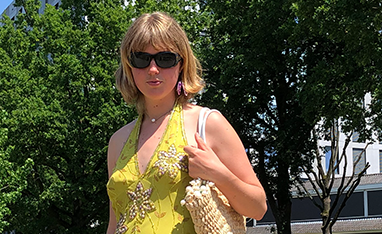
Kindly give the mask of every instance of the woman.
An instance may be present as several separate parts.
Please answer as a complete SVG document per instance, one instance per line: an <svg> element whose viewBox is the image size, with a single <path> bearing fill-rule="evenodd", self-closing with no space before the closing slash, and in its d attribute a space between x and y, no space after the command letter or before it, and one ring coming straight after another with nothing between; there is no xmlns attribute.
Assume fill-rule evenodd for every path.
<svg viewBox="0 0 382 234"><path fill-rule="evenodd" d="M214 182L227 198L234 209L244 216L261 219L266 210L265 194L248 160L243 146L238 136L226 119L218 112L211 113L206 122L206 143L200 138L197 132L198 117L201 107L187 102L204 87L200 74L201 68L190 47L186 34L175 20L164 13L157 12L152 14L145 14L138 18L128 30L121 44L121 61L122 65L116 74L117 87L128 104L135 104L139 117L116 132L109 141L108 160L109 180L107 187L110 200L110 217L108 233L195 233L190 215L186 208L179 203L185 197L185 188L192 179L197 177Z"/></svg>

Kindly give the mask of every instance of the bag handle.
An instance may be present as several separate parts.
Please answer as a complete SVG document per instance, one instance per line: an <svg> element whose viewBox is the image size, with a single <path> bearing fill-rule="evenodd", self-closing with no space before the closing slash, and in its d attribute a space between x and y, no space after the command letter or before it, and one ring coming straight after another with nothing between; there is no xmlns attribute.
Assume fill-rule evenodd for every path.
<svg viewBox="0 0 382 234"><path fill-rule="evenodd" d="M213 112L216 112L221 113L218 110L214 109L210 109L206 107L205 107L203 108L202 108L199 114L198 123L198 132L201 138L206 142L205 128L207 119L209 115Z"/></svg>

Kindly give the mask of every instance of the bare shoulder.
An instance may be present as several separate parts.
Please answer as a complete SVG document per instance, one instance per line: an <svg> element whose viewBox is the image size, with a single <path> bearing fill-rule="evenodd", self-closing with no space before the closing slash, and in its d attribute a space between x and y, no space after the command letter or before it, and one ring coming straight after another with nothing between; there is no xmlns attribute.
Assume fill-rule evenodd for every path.
<svg viewBox="0 0 382 234"><path fill-rule="evenodd" d="M230 134L235 134L235 132L228 121L226 119L221 113L217 111L212 111L208 116L206 126L206 137L211 140L207 140L207 144L211 147L214 145L210 145L217 142L212 139L217 139L222 140L222 134L227 134L227 129ZM199 114L203 107L201 106L191 104L187 104L183 106L184 114L184 122L186 133L187 138L189 145L193 145L196 146L196 142L194 138L195 133L199 130L198 129Z"/></svg>
<svg viewBox="0 0 382 234"><path fill-rule="evenodd" d="M206 121L206 137L210 137L213 142L217 143L218 140L225 140L223 139L232 140L237 140L236 138L238 137L235 131L231 125L228 121L221 113L217 111L212 111L209 115Z"/></svg>
<svg viewBox="0 0 382 234"><path fill-rule="evenodd" d="M227 127L232 128L230 123L228 121L219 111L220 110L215 110L217 111L212 111L209 115L207 119L207 124L212 128L216 129L227 128Z"/></svg>
<svg viewBox="0 0 382 234"><path fill-rule="evenodd" d="M134 120L121 128L114 133L111 137L109 141L108 152L108 163L109 177L111 172L114 168L120 154L127 140L135 125L136 121L137 120Z"/></svg>
<svg viewBox="0 0 382 234"><path fill-rule="evenodd" d="M127 124L118 130L111 136L109 144L111 142L117 142L121 140L123 140L123 138L127 138L125 140L127 139L134 127L137 120L133 120L133 121Z"/></svg>
<svg viewBox="0 0 382 234"><path fill-rule="evenodd" d="M201 106L189 103L186 104L184 104L183 107L184 113L187 115L198 115L200 110L203 108Z"/></svg>
<svg viewBox="0 0 382 234"><path fill-rule="evenodd" d="M232 126L228 121L221 113L217 112L211 112L207 119L205 131L206 131L206 141L209 146L218 154L219 157L222 161L229 160L225 157L230 157L230 153L237 152L233 155L244 155L246 160L245 151L244 147L238 135Z"/></svg>
<svg viewBox="0 0 382 234"><path fill-rule="evenodd" d="M198 120L200 111L203 107L201 106L188 103L189 104L185 104L183 107L185 117L189 118L192 121ZM217 111L211 112L210 116L211 115L212 115L216 116L213 118L219 118L220 115L221 120L222 120L226 119L220 114L218 110ZM217 114L212 114L215 113Z"/></svg>
<svg viewBox="0 0 382 234"><path fill-rule="evenodd" d="M206 126L206 141L208 146L212 148L212 149L224 165L241 180L250 184L258 184L257 180L251 165L249 161L244 147L242 142L240 138L232 126L228 121L221 113L217 112L212 112L207 119Z"/></svg>

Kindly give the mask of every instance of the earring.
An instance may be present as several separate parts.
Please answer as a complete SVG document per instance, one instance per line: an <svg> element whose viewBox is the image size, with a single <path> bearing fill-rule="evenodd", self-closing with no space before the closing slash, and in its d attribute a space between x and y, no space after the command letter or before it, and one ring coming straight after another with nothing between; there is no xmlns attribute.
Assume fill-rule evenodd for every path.
<svg viewBox="0 0 382 234"><path fill-rule="evenodd" d="M184 86L184 82L183 84L180 80L177 85L177 92L179 96L181 95L181 91L183 88L183 92L186 97L188 94L185 89Z"/></svg>
<svg viewBox="0 0 382 234"><path fill-rule="evenodd" d="M185 86L184 88L184 83L182 83L182 88L185 96L189 95L188 94L186 91Z"/></svg>
<svg viewBox="0 0 382 234"><path fill-rule="evenodd" d="M182 83L180 80L177 85L177 92L180 97L181 94Z"/></svg>

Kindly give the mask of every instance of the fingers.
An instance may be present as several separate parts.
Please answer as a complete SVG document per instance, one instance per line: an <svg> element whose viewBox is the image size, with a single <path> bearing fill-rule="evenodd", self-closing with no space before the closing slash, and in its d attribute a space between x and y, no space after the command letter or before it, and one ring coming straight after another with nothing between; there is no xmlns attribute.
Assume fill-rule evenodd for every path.
<svg viewBox="0 0 382 234"><path fill-rule="evenodd" d="M198 133L195 133L195 141L196 139L197 146L189 145L184 147L184 151L191 156L193 156L198 150L207 151L210 149L208 147L202 138L200 137Z"/></svg>
<svg viewBox="0 0 382 234"><path fill-rule="evenodd" d="M185 153L186 153L190 156L194 155L195 149L198 149L194 146L190 145L186 146L184 146L184 149Z"/></svg>
<svg viewBox="0 0 382 234"><path fill-rule="evenodd" d="M197 144L197 148L203 150L203 151L207 151L208 149L208 147L204 141L197 132L196 134L195 132L195 139Z"/></svg>
<svg viewBox="0 0 382 234"><path fill-rule="evenodd" d="M189 174L192 178L196 178L199 177L205 179L210 179L208 175L207 175L210 170L210 166L208 165L215 165L214 161L216 157L213 152L211 148L210 149L201 137L200 137L198 133L195 133L195 140L197 144L196 146L191 146L189 145L184 147L184 151L188 154L189 160Z"/></svg>

